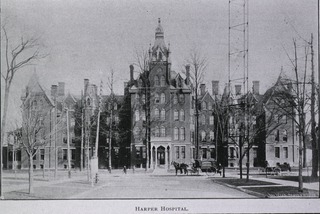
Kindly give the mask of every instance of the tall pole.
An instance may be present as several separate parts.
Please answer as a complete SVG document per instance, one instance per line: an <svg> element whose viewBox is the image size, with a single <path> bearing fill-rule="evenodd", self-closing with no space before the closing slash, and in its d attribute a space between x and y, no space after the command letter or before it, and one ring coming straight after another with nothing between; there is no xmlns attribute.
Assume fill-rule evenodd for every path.
<svg viewBox="0 0 320 214"><path fill-rule="evenodd" d="M319 28L320 26L319 21L320 23L319 6L319 2L320 0L318 0L318 109L320 109L320 54L319 56L320 48L320 42L319 38L320 36L320 32ZM320 197L320 112L318 112L318 159L319 175L318 174L319 180L319 199Z"/></svg>
<svg viewBox="0 0 320 214"><path fill-rule="evenodd" d="M68 178L71 178L71 168L70 153L70 136L69 131L70 133L69 126L69 110L70 109L66 108L67 125L67 157L68 161L67 159L68 163Z"/></svg>
<svg viewBox="0 0 320 214"><path fill-rule="evenodd" d="M54 143L55 141L54 145L55 159L55 163L54 178L58 177L57 176L57 167L58 163L57 165L58 160L56 159L58 159L57 144L57 108L56 95L54 98L55 107L54 110L55 111L54 116L55 114L54 118L55 116L54 123L54 139L55 137Z"/></svg>
<svg viewBox="0 0 320 214"><path fill-rule="evenodd" d="M84 142L84 116L83 99L83 93L81 90L81 137L80 154L80 171L83 171L83 156L84 150L83 152Z"/></svg>

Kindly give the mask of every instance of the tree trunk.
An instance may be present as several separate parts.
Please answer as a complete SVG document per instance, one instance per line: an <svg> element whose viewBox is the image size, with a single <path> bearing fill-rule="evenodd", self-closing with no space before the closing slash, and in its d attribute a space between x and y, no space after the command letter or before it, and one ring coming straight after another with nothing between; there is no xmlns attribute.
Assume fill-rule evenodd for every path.
<svg viewBox="0 0 320 214"><path fill-rule="evenodd" d="M33 156L31 155L29 155L29 194L33 194L34 193L33 180L33 175L34 177L33 172Z"/></svg>
<svg viewBox="0 0 320 214"><path fill-rule="evenodd" d="M312 88L311 93L311 126L312 146L312 170L311 177L315 178L319 177L317 176L318 166L318 159L317 140L316 132L315 113L315 89L314 70L314 59L313 40L313 34L311 34L311 69L312 73L311 78L311 84Z"/></svg>
<svg viewBox="0 0 320 214"><path fill-rule="evenodd" d="M5 89L4 106L3 111L3 115L1 125L1 133L0 150L0 198L4 197L3 196L2 181L3 172L2 174L3 162L3 153L2 146L3 148L4 137L6 129L6 121L8 105L9 95L9 91L10 83L8 87L7 83L6 82Z"/></svg>
<svg viewBox="0 0 320 214"><path fill-rule="evenodd" d="M247 149L248 147L247 152L247 164L246 162L247 168L247 173L246 182L249 182L249 175L250 161L249 150L250 152L249 143L248 141L248 145Z"/></svg>

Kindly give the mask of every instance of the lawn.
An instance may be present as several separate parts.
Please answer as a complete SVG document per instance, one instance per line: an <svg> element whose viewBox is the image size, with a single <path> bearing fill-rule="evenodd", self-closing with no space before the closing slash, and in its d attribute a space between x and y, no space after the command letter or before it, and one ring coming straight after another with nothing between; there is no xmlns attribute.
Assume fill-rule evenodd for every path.
<svg viewBox="0 0 320 214"><path fill-rule="evenodd" d="M286 180L290 181L294 181L298 182L298 176L271 176L268 178L277 179ZM319 178L314 178L310 176L303 176L302 179L303 177L303 182L307 183L318 182L319 182Z"/></svg>
<svg viewBox="0 0 320 214"><path fill-rule="evenodd" d="M248 187L243 189L245 189L259 193L264 195L267 197L272 197L270 198L277 197L307 197L305 196L313 197L317 197L319 193L315 190L305 189L303 189L303 192L299 192L298 189L298 187L284 186L278 186L276 187Z"/></svg>
<svg viewBox="0 0 320 214"><path fill-rule="evenodd" d="M278 185L275 183L262 181L254 180L249 180L248 183L244 177L244 179L234 178L222 178L216 179L216 178L213 180L218 180L216 181L221 182L229 185L238 186L246 186L269 185Z"/></svg>

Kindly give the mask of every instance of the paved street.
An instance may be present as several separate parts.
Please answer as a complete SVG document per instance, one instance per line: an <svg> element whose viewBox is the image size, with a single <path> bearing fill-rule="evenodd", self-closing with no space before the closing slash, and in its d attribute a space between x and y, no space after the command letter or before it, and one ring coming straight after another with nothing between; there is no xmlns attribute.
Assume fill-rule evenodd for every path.
<svg viewBox="0 0 320 214"><path fill-rule="evenodd" d="M28 187L26 174L17 175L15 179L10 175L5 176L4 185L5 199L120 199L151 198L149 199L164 198L185 198L189 199L194 198L253 198L254 196L249 195L240 191L215 183L209 177L204 175L200 176L188 176L180 175L176 176L172 173L168 173L163 175L148 173L142 171L138 171L134 174L130 170L127 175L118 170L113 170L112 175L105 171L100 171L99 176L99 182L93 188L87 180L86 173L74 172L71 180L66 177L66 172L59 172L60 179L56 180L52 179L49 173L44 179L39 172L35 180L35 193L31 195L27 194Z"/></svg>

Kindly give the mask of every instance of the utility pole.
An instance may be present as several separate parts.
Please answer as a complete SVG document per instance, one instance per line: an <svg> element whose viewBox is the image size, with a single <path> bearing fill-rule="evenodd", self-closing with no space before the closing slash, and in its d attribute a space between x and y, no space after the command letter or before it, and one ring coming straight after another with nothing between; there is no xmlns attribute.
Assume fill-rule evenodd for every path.
<svg viewBox="0 0 320 214"><path fill-rule="evenodd" d="M69 110L70 109L66 108L67 125L67 157L68 161L67 159L68 163L68 178L71 178L71 167L70 152L70 136L69 131L70 133L69 126Z"/></svg>
<svg viewBox="0 0 320 214"><path fill-rule="evenodd" d="M81 111L81 137L80 154L80 171L83 171L83 154L84 138L84 117L83 100L83 93L81 90L81 107L80 105Z"/></svg>

